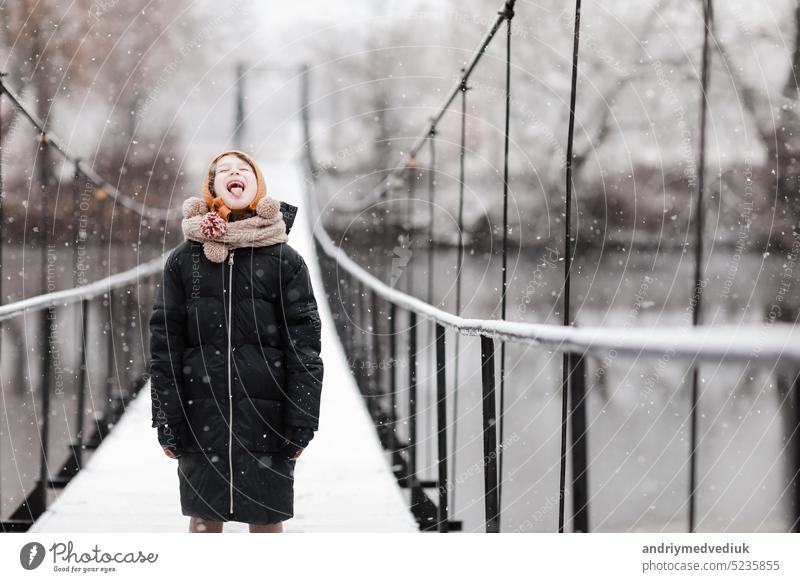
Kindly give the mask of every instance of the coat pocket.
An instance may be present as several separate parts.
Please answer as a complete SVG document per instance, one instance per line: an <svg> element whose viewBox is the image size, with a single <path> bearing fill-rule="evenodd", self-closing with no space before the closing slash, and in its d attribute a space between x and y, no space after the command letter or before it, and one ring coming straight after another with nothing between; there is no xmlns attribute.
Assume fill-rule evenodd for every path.
<svg viewBox="0 0 800 582"><path fill-rule="evenodd" d="M185 408L188 422L182 435L184 452L224 452L228 445L228 407L212 398L196 398L187 401Z"/></svg>
<svg viewBox="0 0 800 582"><path fill-rule="evenodd" d="M283 405L281 401L256 398L251 397L237 401L235 408L234 427L234 437L240 446L250 451L276 453L280 451L285 435L283 415Z"/></svg>

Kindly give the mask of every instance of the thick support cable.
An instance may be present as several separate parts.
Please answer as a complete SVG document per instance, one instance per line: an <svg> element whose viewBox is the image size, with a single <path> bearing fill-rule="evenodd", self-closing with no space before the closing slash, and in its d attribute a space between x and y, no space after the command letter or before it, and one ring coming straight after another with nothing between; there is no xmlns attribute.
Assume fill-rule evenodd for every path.
<svg viewBox="0 0 800 582"><path fill-rule="evenodd" d="M463 85L468 82L469 78L477 66L508 14L513 14L513 10L516 0L506 0L503 6L480 42L466 66L462 68L462 75L455 83L429 125L421 136L416 139L413 146L408 150L407 159L413 159L422 150L431 130L435 130L460 92ZM376 200L386 195L390 187L392 177L402 177L410 168L402 161L392 169L376 184L374 193L365 197L354 206L346 208L348 211L359 212L371 204Z"/></svg>
<svg viewBox="0 0 800 582"><path fill-rule="evenodd" d="M570 279L572 248L571 216L572 208L571 203L573 190L572 185L572 165L574 137L575 112L577 89L577 75L579 48L581 0L576 0L575 11L570 102L567 149L566 154L565 222L564 257L564 293L563 297L564 309L563 325L567 327L572 325L570 314ZM558 532L563 534L564 528L564 517L566 454L568 385L573 359L569 357L569 353L565 351L562 355L562 387L561 451L560 470L559 499Z"/></svg>
<svg viewBox="0 0 800 582"><path fill-rule="evenodd" d="M710 55L709 46L709 34L713 25L712 0L703 0L703 24L704 28L701 79L700 112L700 137L697 173L697 195L695 203L695 243L693 301L693 327L699 326L701 317L702 284L701 286L703 250L703 239L704 207L703 203L706 154L706 135ZM697 476L696 475L697 421L699 365L695 363L693 367L691 396L690 461L689 494L689 533L693 532L696 520L695 493Z"/></svg>
<svg viewBox="0 0 800 582"><path fill-rule="evenodd" d="M501 314L501 319L506 320L507 300L508 206L509 160L510 108L511 104L510 89L511 67L511 41L512 31L511 26L514 13L513 8L507 4L504 13L507 25L506 44L506 71L504 149L503 207L502 277ZM503 447L503 433L505 410L504 398L506 351L506 342L501 342L500 363L500 389L499 422L498 481L498 527L500 527L500 518L502 514Z"/></svg>

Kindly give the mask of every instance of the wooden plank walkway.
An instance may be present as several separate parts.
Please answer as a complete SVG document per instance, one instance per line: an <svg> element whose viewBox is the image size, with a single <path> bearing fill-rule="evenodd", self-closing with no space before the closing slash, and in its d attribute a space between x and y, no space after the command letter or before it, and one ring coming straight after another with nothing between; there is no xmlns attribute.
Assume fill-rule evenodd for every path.
<svg viewBox="0 0 800 582"><path fill-rule="evenodd" d="M301 207L288 242L303 255L310 269L322 321L322 354L325 365L319 431L298 460L295 471L295 517L283 523L286 532L416 532L418 528L408 507L408 501L392 475L388 456L383 451L348 366L346 356L336 334L325 296L301 191L302 185L299 167L282 161L262 164L271 195ZM33 532L169 532L188 531L189 518L181 514L178 491L177 461L168 458L162 453L150 424L150 389L148 383L133 400L120 421L85 466L29 530ZM247 524L229 521L224 527L225 532L247 532Z"/></svg>

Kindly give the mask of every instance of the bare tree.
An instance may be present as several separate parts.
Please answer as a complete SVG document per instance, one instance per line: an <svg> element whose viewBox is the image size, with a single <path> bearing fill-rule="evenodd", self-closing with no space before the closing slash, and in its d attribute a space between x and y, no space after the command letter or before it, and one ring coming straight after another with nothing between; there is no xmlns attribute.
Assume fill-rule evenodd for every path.
<svg viewBox="0 0 800 582"><path fill-rule="evenodd" d="M792 248L795 237L800 236L800 154L800 48L800 2L793 0L791 14L780 21L790 23L793 30L790 36L792 45L787 68L782 85L773 89L759 87L748 76L743 66L746 62L744 58L737 59L732 56L733 48L718 34L714 46L724 68L724 73L730 76L744 110L749 116L760 144L766 153L768 165L764 174L770 176L769 193L765 201L767 206L758 218L763 223L762 230L770 232L766 250L787 250ZM771 31L767 34L755 33L750 35L752 39L773 43L779 42L776 36L781 31ZM732 38L742 39L741 33Z"/></svg>

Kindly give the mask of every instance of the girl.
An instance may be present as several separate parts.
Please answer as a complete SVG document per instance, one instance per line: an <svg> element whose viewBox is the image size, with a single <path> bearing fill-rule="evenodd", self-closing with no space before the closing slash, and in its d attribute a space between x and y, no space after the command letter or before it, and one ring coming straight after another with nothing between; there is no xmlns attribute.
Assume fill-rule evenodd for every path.
<svg viewBox="0 0 800 582"><path fill-rule="evenodd" d="M191 197L184 202L182 229L186 240L169 253L150 319L150 368L153 423L166 455L177 460L182 513L190 517L190 532L221 532L224 521L248 522L250 532L283 532L282 521L293 517L293 480L295 463L317 429L323 373L319 315L305 260L286 242L297 208L266 195L266 187L260 168L248 155L237 150L225 150L213 158L204 179L204 199Z"/></svg>

